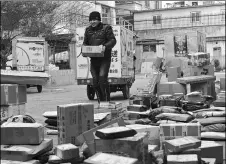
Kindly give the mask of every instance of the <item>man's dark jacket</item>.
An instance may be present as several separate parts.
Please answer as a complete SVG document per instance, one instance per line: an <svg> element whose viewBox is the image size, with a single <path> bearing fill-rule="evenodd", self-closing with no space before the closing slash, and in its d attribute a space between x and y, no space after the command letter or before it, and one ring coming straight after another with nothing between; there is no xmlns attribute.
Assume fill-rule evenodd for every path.
<svg viewBox="0 0 226 164"><path fill-rule="evenodd" d="M104 55L105 60L106 59L110 59L111 57L111 52L113 47L115 46L116 42L115 36L114 36L112 28L110 25L104 24L100 22L96 27L88 26L85 31L85 33L83 45L88 45L95 46L102 45L106 47ZM96 60L101 59L98 57L92 57L91 60Z"/></svg>

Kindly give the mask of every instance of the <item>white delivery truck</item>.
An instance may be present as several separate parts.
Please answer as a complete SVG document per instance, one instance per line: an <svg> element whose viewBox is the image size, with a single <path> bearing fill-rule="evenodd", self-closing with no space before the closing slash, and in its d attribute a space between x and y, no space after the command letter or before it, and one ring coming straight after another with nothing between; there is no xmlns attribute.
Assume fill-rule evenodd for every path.
<svg viewBox="0 0 226 164"><path fill-rule="evenodd" d="M12 69L15 70L22 71L41 72L45 72L48 68L48 45L44 38L34 37L16 37L12 42ZM42 85L27 84L27 87L36 86L39 93L40 92L42 91Z"/></svg>
<svg viewBox="0 0 226 164"><path fill-rule="evenodd" d="M135 80L135 75L133 59L134 47L134 41L133 37L134 35L132 31L118 25L114 25L116 26L112 26L115 37L117 41L117 42L113 49L112 48L111 61L112 59L111 64L109 72L109 76L108 80L110 85L110 91L113 92L122 91L123 95L125 99L128 99L130 94L130 89L132 85L132 84ZM77 66L77 81L78 85L87 85L87 96L90 100L94 100L95 94L94 90L92 87L92 77L90 71L90 58L88 57L83 57L81 53L81 47L83 43L85 30L86 27L79 27L77 28L76 29L76 44Z"/></svg>

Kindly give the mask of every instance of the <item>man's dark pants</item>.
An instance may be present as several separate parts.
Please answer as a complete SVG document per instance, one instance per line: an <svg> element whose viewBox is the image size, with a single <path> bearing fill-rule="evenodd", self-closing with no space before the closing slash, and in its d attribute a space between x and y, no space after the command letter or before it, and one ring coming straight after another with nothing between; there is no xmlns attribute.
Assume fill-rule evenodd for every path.
<svg viewBox="0 0 226 164"><path fill-rule="evenodd" d="M110 90L108 82L108 74L110 67L111 63L111 59L103 58L102 59L98 58L99 59L91 59L91 69L90 67L91 74L93 78L93 86L95 90L98 100L103 101L110 101Z"/></svg>

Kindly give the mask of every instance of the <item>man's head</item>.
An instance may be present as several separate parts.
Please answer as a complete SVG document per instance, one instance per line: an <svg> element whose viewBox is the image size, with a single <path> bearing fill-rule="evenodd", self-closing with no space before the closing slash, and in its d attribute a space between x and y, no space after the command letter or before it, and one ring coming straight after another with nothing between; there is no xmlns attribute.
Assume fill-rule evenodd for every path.
<svg viewBox="0 0 226 164"><path fill-rule="evenodd" d="M100 23L101 19L100 13L96 11L94 11L90 13L89 17L89 21L92 27L95 27Z"/></svg>

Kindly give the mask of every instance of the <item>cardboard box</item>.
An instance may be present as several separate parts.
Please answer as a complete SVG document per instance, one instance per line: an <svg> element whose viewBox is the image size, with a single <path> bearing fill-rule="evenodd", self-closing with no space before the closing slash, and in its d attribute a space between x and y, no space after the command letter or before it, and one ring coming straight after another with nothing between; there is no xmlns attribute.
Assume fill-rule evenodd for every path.
<svg viewBox="0 0 226 164"><path fill-rule="evenodd" d="M214 141L202 141L201 144L200 149L201 147L201 158L214 158L216 159L216 163L218 164L222 164L223 162L223 145L219 144Z"/></svg>
<svg viewBox="0 0 226 164"><path fill-rule="evenodd" d="M64 159L57 157L59 156L54 155L50 155L48 160L48 164L75 164L79 163L79 162L81 159L78 160L78 158L70 159Z"/></svg>
<svg viewBox="0 0 226 164"><path fill-rule="evenodd" d="M225 155L226 153L226 141L214 141L217 143L223 146L223 158L225 162L226 159Z"/></svg>
<svg viewBox="0 0 226 164"><path fill-rule="evenodd" d="M99 108L110 109L115 109L122 108L122 103L120 102L101 102L100 101Z"/></svg>
<svg viewBox="0 0 226 164"><path fill-rule="evenodd" d="M177 155L184 154L193 154L197 155L198 159L198 161L201 161L201 149L200 148L196 148L194 149L188 149L179 153L175 153L164 151L165 155L174 155L179 154Z"/></svg>
<svg viewBox="0 0 226 164"><path fill-rule="evenodd" d="M201 139L201 124L199 123L176 123L174 124L160 124L160 147L161 149L163 145L162 145L165 140L168 140L177 138L181 138L185 136L190 136L194 137L198 139Z"/></svg>
<svg viewBox="0 0 226 164"><path fill-rule="evenodd" d="M167 68L168 82L176 81L176 79L181 77L181 68L179 67L169 67Z"/></svg>
<svg viewBox="0 0 226 164"><path fill-rule="evenodd" d="M188 154L184 155L168 155L167 158L167 164L199 164L198 158L197 155L193 154Z"/></svg>
<svg viewBox="0 0 226 164"><path fill-rule="evenodd" d="M135 158L126 157L120 156L114 154L102 153L96 153L96 154L92 156L84 161L84 164L117 164L115 163L120 164L139 164L137 159Z"/></svg>
<svg viewBox="0 0 226 164"><path fill-rule="evenodd" d="M43 141L44 137L44 127L42 124L38 123L27 123L9 122L5 122L5 123L1 125L1 144L10 145L32 145L39 144Z"/></svg>
<svg viewBox="0 0 226 164"><path fill-rule="evenodd" d="M148 94L149 95L136 95L132 98L135 98L133 100L133 104L139 105L143 105L147 107L149 109L151 106L151 104L153 101L154 100L157 98L152 95Z"/></svg>
<svg viewBox="0 0 226 164"><path fill-rule="evenodd" d="M0 114L1 121L7 119L12 116L19 115L25 115L26 111L26 104L21 104L17 105L1 105L0 108L1 116Z"/></svg>
<svg viewBox="0 0 226 164"><path fill-rule="evenodd" d="M158 83L157 86L157 94L158 96L161 95L165 94L172 95L176 93L181 93L185 94L186 92L185 87L182 85L176 82L165 82L163 83Z"/></svg>
<svg viewBox="0 0 226 164"><path fill-rule="evenodd" d="M149 115L150 111L141 112L131 111L127 111L124 116L124 119L135 120L143 118L148 118L148 113Z"/></svg>
<svg viewBox="0 0 226 164"><path fill-rule="evenodd" d="M224 91L225 91L225 77L221 78L220 79L220 89Z"/></svg>
<svg viewBox="0 0 226 164"><path fill-rule="evenodd" d="M149 154L151 152L157 151L159 147L157 146L159 145L148 145L148 150Z"/></svg>
<svg viewBox="0 0 226 164"><path fill-rule="evenodd" d="M148 160L147 155L148 157L148 145L143 143L146 137L147 139L147 133L139 133L132 137L121 138L117 139L110 140L112 139L105 140L97 138L95 140L96 152L111 153L116 154L120 154L124 156L135 158L137 158L140 163L145 164L146 164Z"/></svg>
<svg viewBox="0 0 226 164"><path fill-rule="evenodd" d="M217 99L220 100L225 100L225 92L221 92L217 94Z"/></svg>
<svg viewBox="0 0 226 164"><path fill-rule="evenodd" d="M85 57L104 57L104 53L102 51L102 46L82 46L82 55Z"/></svg>
<svg viewBox="0 0 226 164"><path fill-rule="evenodd" d="M118 108L116 109L111 109L111 119L113 119L119 117L124 116L126 112L126 109L122 108Z"/></svg>
<svg viewBox="0 0 226 164"><path fill-rule="evenodd" d="M209 164L216 164L216 159L214 158L201 158L201 160Z"/></svg>
<svg viewBox="0 0 226 164"><path fill-rule="evenodd" d="M95 136L99 137L97 138L106 139L115 139L120 138L131 137L137 134L137 133L134 129L126 127L127 126L121 126L117 127L114 127L99 129L95 132Z"/></svg>
<svg viewBox="0 0 226 164"><path fill-rule="evenodd" d="M210 54L208 53L198 52L196 53L188 54L188 60L189 58L188 65L189 65L201 67L205 66L210 64Z"/></svg>
<svg viewBox="0 0 226 164"><path fill-rule="evenodd" d="M75 145L79 145L79 143L77 139L78 136L84 132L93 128L94 128L94 105L91 103L77 103L79 104L74 104L60 105L57 107L57 111L58 131L58 144L62 144L71 143Z"/></svg>
<svg viewBox="0 0 226 164"><path fill-rule="evenodd" d="M226 100L224 99L221 99L213 101L213 105L216 107L226 107L226 102L225 104Z"/></svg>
<svg viewBox="0 0 226 164"><path fill-rule="evenodd" d="M214 76L214 65L207 65L202 67L192 66L188 66L184 71L183 69L184 75L184 77L191 76L195 76L206 75L210 75Z"/></svg>
<svg viewBox="0 0 226 164"><path fill-rule="evenodd" d="M171 140L168 140L164 142L164 148L167 153L179 153L184 151L188 149L192 149L197 148L201 146L201 140L199 140L193 137L188 136L188 137L179 138Z"/></svg>
<svg viewBox="0 0 226 164"><path fill-rule="evenodd" d="M145 125L137 124L133 124L131 125L126 125L126 126L135 130L140 133L147 132L147 140L144 140L145 145L146 144L151 144L160 146L159 145L160 143L159 138L160 130L159 126Z"/></svg>
<svg viewBox="0 0 226 164"><path fill-rule="evenodd" d="M160 107L163 106L173 106L173 107L177 106L176 101L175 99L163 99L161 100L160 101Z"/></svg>
<svg viewBox="0 0 226 164"><path fill-rule="evenodd" d="M131 111L142 112L147 111L147 107L143 105L140 105L135 104L127 106L127 111Z"/></svg>
<svg viewBox="0 0 226 164"><path fill-rule="evenodd" d="M1 160L0 163L3 164L40 164L39 160L31 160L24 162L19 161L5 160Z"/></svg>
<svg viewBox="0 0 226 164"><path fill-rule="evenodd" d="M1 145L1 159L4 160L20 161L24 162L25 161L31 160L39 155L43 154L51 150L52 150L53 146L53 140L51 139L44 139L42 143L38 145Z"/></svg>
<svg viewBox="0 0 226 164"><path fill-rule="evenodd" d="M27 93L26 89L27 89L26 85L9 84L1 84L1 105L0 103L1 107L3 105L9 105L22 104L27 103Z"/></svg>
<svg viewBox="0 0 226 164"><path fill-rule="evenodd" d="M69 143L70 144L67 144L57 145L55 149L55 156L56 154L59 158L67 160L68 159L79 158L79 149L78 147L74 145Z"/></svg>

